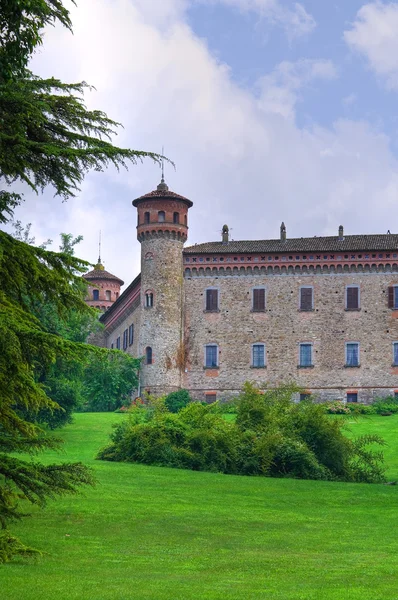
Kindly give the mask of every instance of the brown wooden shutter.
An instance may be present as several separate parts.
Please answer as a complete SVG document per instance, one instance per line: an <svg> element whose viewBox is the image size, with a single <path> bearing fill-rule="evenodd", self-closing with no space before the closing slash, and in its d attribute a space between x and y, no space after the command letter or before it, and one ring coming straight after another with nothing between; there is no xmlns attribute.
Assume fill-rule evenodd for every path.
<svg viewBox="0 0 398 600"><path fill-rule="evenodd" d="M394 286L393 288L392 286L388 288L388 307L390 308L394 308Z"/></svg>
<svg viewBox="0 0 398 600"><path fill-rule="evenodd" d="M301 288L300 309L303 310L312 310L312 292L313 292L312 288Z"/></svg>
<svg viewBox="0 0 398 600"><path fill-rule="evenodd" d="M359 307L359 288L355 287L348 287L347 290L347 309L358 309Z"/></svg>
<svg viewBox="0 0 398 600"><path fill-rule="evenodd" d="M218 290L211 289L206 291L206 310L211 311L217 311L218 309Z"/></svg>
<svg viewBox="0 0 398 600"><path fill-rule="evenodd" d="M265 309L265 290L263 289L254 289L253 292L253 310L256 311L261 311Z"/></svg>

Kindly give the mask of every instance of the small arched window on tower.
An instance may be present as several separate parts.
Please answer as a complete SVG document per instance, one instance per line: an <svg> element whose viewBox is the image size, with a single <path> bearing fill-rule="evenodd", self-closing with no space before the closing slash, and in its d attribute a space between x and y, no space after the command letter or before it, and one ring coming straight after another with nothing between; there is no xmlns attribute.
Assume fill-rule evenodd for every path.
<svg viewBox="0 0 398 600"><path fill-rule="evenodd" d="M158 222L165 222L165 212L163 211L158 211Z"/></svg>
<svg viewBox="0 0 398 600"><path fill-rule="evenodd" d="M105 293L105 297L106 301L111 301L111 292L110 290L106 290Z"/></svg>
<svg viewBox="0 0 398 600"><path fill-rule="evenodd" d="M145 307L148 308L152 308L153 306L154 297L153 292L149 291L148 290L145 294Z"/></svg>
<svg viewBox="0 0 398 600"><path fill-rule="evenodd" d="M146 351L146 364L149 365L153 364L152 348L151 347L147 347L145 353Z"/></svg>
<svg viewBox="0 0 398 600"><path fill-rule="evenodd" d="M186 227L187 225L187 215L184 215L184 223Z"/></svg>
<svg viewBox="0 0 398 600"><path fill-rule="evenodd" d="M173 215L173 223L175 224L179 224L180 220L179 218L180 216L178 212L174 212Z"/></svg>
<svg viewBox="0 0 398 600"><path fill-rule="evenodd" d="M150 214L149 212L145 212L144 215L144 224L149 224L150 222Z"/></svg>
<svg viewBox="0 0 398 600"><path fill-rule="evenodd" d="M93 292L93 300L99 300L99 291L98 289L94 289Z"/></svg>

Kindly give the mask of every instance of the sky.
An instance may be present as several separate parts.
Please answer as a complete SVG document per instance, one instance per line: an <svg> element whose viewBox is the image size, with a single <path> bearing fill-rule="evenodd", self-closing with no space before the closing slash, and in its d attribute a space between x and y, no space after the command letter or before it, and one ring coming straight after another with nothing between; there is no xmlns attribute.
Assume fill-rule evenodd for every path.
<svg viewBox="0 0 398 600"><path fill-rule="evenodd" d="M166 165L166 181L172 190L191 199L188 244L220 240L222 225L229 224L232 239L277 239L281 221L285 221L288 237L336 235L341 223L346 234L398 232L398 2L353 0L79 0L71 11L74 34L59 26L45 31L44 44L29 65L38 76L54 76L66 82L86 81L96 87L84 97L89 108L103 110L122 125L113 141L123 147L165 153L177 167ZM30 224L37 243L51 237L56 251L61 231L85 237L75 253L94 264L97 260L99 231L102 237L101 257L106 269L130 283L140 270L140 246L136 238L136 213L131 200L156 188L161 176L159 166L148 160L131 168L88 174L77 197L64 203L49 189L39 196L27 191L25 203L15 212L15 218Z"/></svg>

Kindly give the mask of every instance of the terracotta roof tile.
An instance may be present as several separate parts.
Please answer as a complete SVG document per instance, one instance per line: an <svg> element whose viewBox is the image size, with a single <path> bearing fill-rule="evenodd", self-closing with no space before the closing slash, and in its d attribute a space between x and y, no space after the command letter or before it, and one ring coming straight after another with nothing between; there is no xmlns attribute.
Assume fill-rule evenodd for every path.
<svg viewBox="0 0 398 600"><path fill-rule="evenodd" d="M105 270L99 269L93 269L93 270L83 275L83 279L84 278L88 280L111 280L116 281L120 283L121 286L125 283L121 279L110 273Z"/></svg>
<svg viewBox="0 0 398 600"><path fill-rule="evenodd" d="M184 254L201 254L262 253L307 252L334 252L398 250L398 234L364 234L362 235L353 235L345 236L341 241L337 236L323 237L299 238L289 239L282 241L278 239L270 240L254 240L221 242L208 242L184 248Z"/></svg>
<svg viewBox="0 0 398 600"><path fill-rule="evenodd" d="M132 203L135 207L142 201L150 199L157 199L161 200L166 199L174 199L182 201L190 207L193 205L193 202L187 198L172 191L166 188L167 186L161 187L163 186L158 186L158 188L140 197L135 199Z"/></svg>

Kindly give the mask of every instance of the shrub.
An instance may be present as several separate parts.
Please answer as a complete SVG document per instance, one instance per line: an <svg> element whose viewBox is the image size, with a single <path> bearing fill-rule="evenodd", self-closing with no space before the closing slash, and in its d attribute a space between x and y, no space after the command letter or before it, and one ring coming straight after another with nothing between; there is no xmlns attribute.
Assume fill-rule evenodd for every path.
<svg viewBox="0 0 398 600"><path fill-rule="evenodd" d="M372 405L373 411L377 414L384 414L388 413L390 414L394 414L398 413L398 399L391 397L387 397L385 398L381 398L377 399Z"/></svg>
<svg viewBox="0 0 398 600"><path fill-rule="evenodd" d="M111 437L112 443L98 454L100 459L132 461L140 463L235 474L361 482L383 482L383 458L381 454L368 446L384 442L376 436L366 436L352 440L343 434L344 420L328 418L323 405L315 404L310 400L296 404L291 402L292 394L298 390L291 385L262 393L251 384L246 384L237 404L237 417L235 422L226 421L221 414L222 406L217 403L208 405L192 402L177 413L167 411L166 400L150 409L134 408L127 419L116 427Z"/></svg>
<svg viewBox="0 0 398 600"><path fill-rule="evenodd" d="M171 393L165 397L165 404L168 410L173 413L177 413L183 408L189 404L192 400L189 393L187 389L182 389Z"/></svg>

